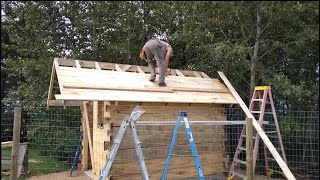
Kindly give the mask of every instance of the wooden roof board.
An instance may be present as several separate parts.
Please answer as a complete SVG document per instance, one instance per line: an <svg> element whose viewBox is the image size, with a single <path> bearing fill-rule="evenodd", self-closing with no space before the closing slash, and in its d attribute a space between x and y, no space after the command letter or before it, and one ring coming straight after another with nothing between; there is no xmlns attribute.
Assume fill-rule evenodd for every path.
<svg viewBox="0 0 320 180"><path fill-rule="evenodd" d="M163 92L155 92L133 91L106 90L70 89L66 89L62 95L55 95L56 99L65 100L98 100L117 101L140 102L153 102L188 103L210 103L227 104L238 103L234 100L233 96L228 93L217 93L195 92L183 92L179 91L171 93Z"/></svg>
<svg viewBox="0 0 320 180"><path fill-rule="evenodd" d="M68 59L65 63L63 59L55 58L53 71L56 71L57 79L59 83L60 93L55 95L56 100L73 101L81 101L90 100L107 101L142 102L154 102L189 103L207 103L230 104L238 104L228 88L217 79L210 79L205 73L197 71L187 71L172 69L171 72L179 72L180 76L174 73L166 77L167 87L157 87L158 74L155 82L149 82L150 75L148 71L148 67L142 66L128 65L108 63ZM124 72L128 70L133 70L129 72Z"/></svg>
<svg viewBox="0 0 320 180"><path fill-rule="evenodd" d="M161 90L161 87L157 87L156 82L149 82L149 75L137 73L124 72L112 71L100 71L88 69L81 69L81 70L70 67L64 67L59 69L59 74L61 86L73 84L86 86L90 89L89 87L99 86L102 87L125 87L129 89L132 88L138 88L155 87ZM182 78L177 76L168 76L166 79L169 88L187 88L210 89L218 91L224 90L226 92L229 90L218 81L211 79L191 77L186 77Z"/></svg>

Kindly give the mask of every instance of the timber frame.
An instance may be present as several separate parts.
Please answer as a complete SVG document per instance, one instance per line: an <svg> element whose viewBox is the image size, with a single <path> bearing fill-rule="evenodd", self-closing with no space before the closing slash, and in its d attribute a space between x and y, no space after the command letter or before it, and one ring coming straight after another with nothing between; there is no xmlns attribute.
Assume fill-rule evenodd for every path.
<svg viewBox="0 0 320 180"><path fill-rule="evenodd" d="M191 71L171 69L169 75L166 79L168 86L159 88L155 84L148 81L150 71L148 67L142 66L120 64L100 62L66 59L55 58L53 65L47 101L47 109L50 106L78 106L82 103L78 100L96 100L119 101L144 102L184 103L208 103L231 104L237 104L237 102L228 89L217 79L212 79L203 72L197 71ZM54 81L56 76L57 77L61 94L56 94L56 100L52 99ZM150 97L142 99L144 97L150 95ZM158 68L155 72L158 73ZM112 99L116 95L118 96Z"/></svg>
<svg viewBox="0 0 320 180"><path fill-rule="evenodd" d="M55 58L53 63L47 102L47 109L51 106L78 106L82 108L83 118L82 124L87 133L84 137L88 143L82 145L88 147L93 171L98 166L94 163L93 150L93 146L98 146L104 148L103 144L94 145L95 135L96 136L107 135L107 142L111 143L111 137L109 131L111 129L110 120L112 116L110 108L117 106L120 103L126 103L149 104L156 103L165 106L169 104L184 104L188 106L192 104L203 106L203 105L210 106L229 104L239 105L245 113L248 118L252 119L252 124L288 179L295 179L291 172L263 130L257 122L243 101L222 71L218 73L224 84L217 79L212 79L203 72L197 71L188 71L175 69L171 69L169 76L166 77L167 87L158 87L153 83L148 81L150 73L148 67L132 65L90 61L67 59ZM90 127L88 106L91 102L93 109L92 119L95 125L100 121L99 112L100 105L102 102L104 123L108 124L104 130L99 130L90 135ZM55 100L52 99L54 86L55 77L57 77L60 93L55 95Z"/></svg>

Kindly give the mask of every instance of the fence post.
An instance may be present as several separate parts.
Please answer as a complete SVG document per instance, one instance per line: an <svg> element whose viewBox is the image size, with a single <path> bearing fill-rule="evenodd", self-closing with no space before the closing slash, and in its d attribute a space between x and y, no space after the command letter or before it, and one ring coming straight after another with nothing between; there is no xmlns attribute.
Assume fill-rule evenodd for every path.
<svg viewBox="0 0 320 180"><path fill-rule="evenodd" d="M10 180L17 180L18 178L18 165L19 153L20 137L21 121L22 107L15 107L14 110L14 118L13 137L13 141L11 159L11 167Z"/></svg>
<svg viewBox="0 0 320 180"><path fill-rule="evenodd" d="M246 161L247 165L246 166L246 170L247 180L253 180L254 171L253 168L253 129L252 118L247 118L246 123Z"/></svg>

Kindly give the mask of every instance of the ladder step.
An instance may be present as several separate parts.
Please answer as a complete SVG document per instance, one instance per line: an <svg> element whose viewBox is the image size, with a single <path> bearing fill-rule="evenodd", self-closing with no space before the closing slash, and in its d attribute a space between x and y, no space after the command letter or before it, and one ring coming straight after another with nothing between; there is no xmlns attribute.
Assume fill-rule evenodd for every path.
<svg viewBox="0 0 320 180"><path fill-rule="evenodd" d="M251 111L252 114L260 114L262 112L260 111ZM273 114L273 112L267 112L269 111L265 112L263 113L265 114Z"/></svg>
<svg viewBox="0 0 320 180"><path fill-rule="evenodd" d="M280 171L268 168L269 171L275 172L281 174L285 174L281 171Z"/></svg>
<svg viewBox="0 0 320 180"><path fill-rule="evenodd" d="M282 151L280 147L275 147L275 148L278 152L280 155L282 152ZM269 151L268 150L268 152L269 152ZM270 152L270 154L271 154L271 153Z"/></svg>
<svg viewBox="0 0 320 180"><path fill-rule="evenodd" d="M241 160L237 159L236 159L233 161L246 165L246 161Z"/></svg>
<svg viewBox="0 0 320 180"><path fill-rule="evenodd" d="M278 136L269 136L268 134L268 138L278 138Z"/></svg>
<svg viewBox="0 0 320 180"><path fill-rule="evenodd" d="M269 134L276 133L278 131L267 131L264 133Z"/></svg>
<svg viewBox="0 0 320 180"><path fill-rule="evenodd" d="M246 138L246 135L240 135L245 138ZM253 139L256 139L256 136L254 136Z"/></svg>
<svg viewBox="0 0 320 180"><path fill-rule="evenodd" d="M271 123L265 125L272 126L276 126L276 124L269 124Z"/></svg>
<svg viewBox="0 0 320 180"><path fill-rule="evenodd" d="M231 172L229 173L242 178L245 179L247 178L247 176L243 174L235 172L236 171L229 171Z"/></svg>
<svg viewBox="0 0 320 180"><path fill-rule="evenodd" d="M277 161L273 158L271 158L267 157L268 160Z"/></svg>
<svg viewBox="0 0 320 180"><path fill-rule="evenodd" d="M245 151L246 151L246 148L244 147L239 147L238 149Z"/></svg>
<svg viewBox="0 0 320 180"><path fill-rule="evenodd" d="M263 102L263 99L252 99L251 103L252 102L259 102L259 101ZM271 102L267 101L264 102L267 104L271 104Z"/></svg>

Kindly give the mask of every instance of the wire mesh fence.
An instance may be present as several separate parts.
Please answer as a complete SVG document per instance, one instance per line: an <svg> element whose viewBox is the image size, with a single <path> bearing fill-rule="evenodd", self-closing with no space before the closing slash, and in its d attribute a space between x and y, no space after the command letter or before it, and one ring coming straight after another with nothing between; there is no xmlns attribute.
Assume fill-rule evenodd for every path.
<svg viewBox="0 0 320 180"><path fill-rule="evenodd" d="M30 107L23 108L22 119L21 134L20 143L28 142L28 171L20 178L63 171L71 171L77 149L81 128L81 121L82 115L80 109L76 107L69 107L65 109L62 107L52 107L48 110L43 107ZM319 111L304 111L276 110L288 167L297 179L319 179ZM198 151L203 169L218 169L210 172L222 173L221 179L227 178L228 170L235 154L241 131L243 127L243 123L234 124L191 124L192 130ZM143 152L146 160L155 159L159 159L163 162L165 162L173 132L174 124L148 124L150 125L137 124L137 131L143 147ZM177 137L178 139L174 147L172 161L181 160L187 158L185 166L194 166L191 151L185 132L185 128L181 126L179 131L184 133L185 136ZM1 142L12 141L13 133L13 124L14 120L13 107L6 106L1 108ZM134 145L129 143L124 143L120 148L119 152L113 164L120 167L124 164L137 161L134 149ZM246 117L241 108L226 107L217 111L222 111L225 115L223 119L208 119L208 121L226 120L227 121L244 121ZM258 152L255 170L255 174L262 175L266 175L264 152L262 140ZM223 164L215 164L210 162L210 158L218 158L215 156L209 156L212 151L223 153L220 155L224 159ZM11 157L11 148L2 148L1 158ZM161 174L164 163L147 164L147 167L158 169ZM279 169L278 165L270 160L268 165L273 169ZM11 167L2 163L2 172L6 172ZM178 113L171 115L173 123L176 120ZM134 151L123 151L132 145ZM79 155L76 160L76 164L81 163ZM198 120L190 117L188 121L194 121ZM193 111L201 112L201 109L194 109ZM239 170L245 170L245 167L239 167ZM275 177L286 179L281 175ZM145 143L144 139L149 139L148 143ZM173 168L168 171L178 171ZM271 118L266 115L265 120ZM245 159L245 154L240 157ZM155 121L161 118L155 117ZM192 172L196 177L196 171Z"/></svg>

